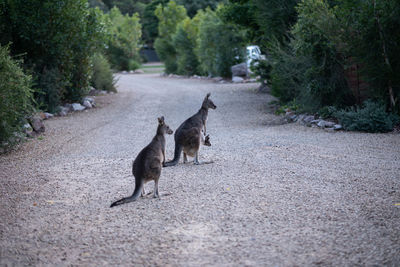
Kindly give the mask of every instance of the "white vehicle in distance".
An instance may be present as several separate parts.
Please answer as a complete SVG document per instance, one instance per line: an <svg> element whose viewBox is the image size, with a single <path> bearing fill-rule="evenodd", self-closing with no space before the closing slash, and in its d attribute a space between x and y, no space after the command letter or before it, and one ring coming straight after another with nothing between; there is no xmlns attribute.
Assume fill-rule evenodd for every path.
<svg viewBox="0 0 400 267"><path fill-rule="evenodd" d="M246 46L246 60L247 66L250 70L250 67L255 60L265 60L265 55L262 55L260 50L259 46L256 45Z"/></svg>

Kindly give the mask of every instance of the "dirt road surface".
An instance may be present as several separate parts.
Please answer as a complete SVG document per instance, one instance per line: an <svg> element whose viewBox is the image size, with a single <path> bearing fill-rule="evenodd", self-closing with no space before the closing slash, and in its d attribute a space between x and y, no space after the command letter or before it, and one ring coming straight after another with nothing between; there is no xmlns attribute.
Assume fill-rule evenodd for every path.
<svg viewBox="0 0 400 267"><path fill-rule="evenodd" d="M277 116L266 112L266 103L271 100L271 95L255 93L256 84L220 84L202 80L170 78L163 78L156 74L119 75L119 94L98 98L103 107L47 121L45 136L22 145L19 150L0 157L0 265L91 266L317 266L347 266L400 265L400 204L400 158L400 134L332 133L295 124L276 125ZM131 162L155 134L158 116L164 115L166 122L173 129L198 110L207 92L211 92L211 97L217 106L217 110L210 110L207 129L213 146L201 148L200 161L214 160L213 164L201 165L183 164L163 169L159 186L162 199L155 199L149 196L132 203L109 209L111 202L133 193L134 179L131 174ZM173 156L173 136L167 136L167 159ZM153 191L153 182L146 185L146 191Z"/></svg>

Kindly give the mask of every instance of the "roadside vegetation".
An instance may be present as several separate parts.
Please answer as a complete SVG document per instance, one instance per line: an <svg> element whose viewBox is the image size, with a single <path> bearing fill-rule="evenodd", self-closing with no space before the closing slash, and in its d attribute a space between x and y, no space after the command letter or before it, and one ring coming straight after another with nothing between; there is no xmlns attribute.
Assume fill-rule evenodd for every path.
<svg viewBox="0 0 400 267"><path fill-rule="evenodd" d="M159 57L163 61L166 72L184 75L196 75L230 77L232 65L245 61L246 45L255 44L260 46L267 58L254 66L253 70L271 89L271 93L279 99L280 103L299 112L329 116L335 120L349 122L344 124L345 129L378 132L390 131L399 122L400 68L400 3L395 0L288 0L278 1L250 0L204 1L182 0L171 1L163 0L84 0L44 1L0 0L0 40L1 62L5 67L0 70L1 90L0 144L9 143L10 138L19 133L30 114L40 110L56 113L62 104L80 100L88 93L90 86L107 91L115 91L113 71L133 71L141 66L140 47L155 48ZM377 126L374 113L378 116L385 126Z"/></svg>

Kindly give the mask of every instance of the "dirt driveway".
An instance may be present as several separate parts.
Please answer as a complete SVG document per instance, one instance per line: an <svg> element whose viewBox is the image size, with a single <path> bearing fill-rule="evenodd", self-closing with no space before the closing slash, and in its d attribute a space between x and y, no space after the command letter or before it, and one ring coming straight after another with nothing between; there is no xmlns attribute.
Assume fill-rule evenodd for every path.
<svg viewBox="0 0 400 267"><path fill-rule="evenodd" d="M400 206L395 204L400 203L400 134L331 133L294 124L274 125L275 116L266 112L266 103L272 98L268 95L254 93L255 84L222 84L190 79L163 78L155 74L121 75L118 83L120 94L103 97L104 107L45 122L47 130L43 140L34 140L25 144L16 152L0 157L0 265L74 265L95 266L104 265L143 266L309 266L400 265ZM175 130L182 121L199 109L202 100L208 91L218 108L209 112L208 130L213 146L202 149L199 160L214 160L213 164L198 166L181 163L177 166L163 169L159 187L161 194L170 193L159 200L147 197L136 202L109 209L110 202L132 193L134 182L131 172L131 163L137 154L154 136L157 125L157 116L164 115L167 123ZM173 156L173 136L167 136L167 159ZM154 184L148 183L145 190L152 191Z"/></svg>

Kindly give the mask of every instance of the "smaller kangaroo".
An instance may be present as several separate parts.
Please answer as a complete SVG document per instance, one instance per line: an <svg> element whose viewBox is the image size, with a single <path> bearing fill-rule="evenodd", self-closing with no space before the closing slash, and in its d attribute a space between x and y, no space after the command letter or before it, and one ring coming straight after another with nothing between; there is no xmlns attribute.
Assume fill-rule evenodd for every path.
<svg viewBox="0 0 400 267"><path fill-rule="evenodd" d="M173 160L165 163L163 167L174 166L179 162L181 152L184 151L184 162L188 161L186 160L186 154L190 156L194 156L194 163L197 165L201 163L198 160L198 152L203 139L202 135L202 131L204 128L204 135L206 135L206 125L208 114L208 109L216 109L216 106L210 98L210 93L208 93L204 99L201 107L199 111L191 117L184 121L175 132L174 138L175 140L175 149L174 156Z"/></svg>
<svg viewBox="0 0 400 267"><path fill-rule="evenodd" d="M132 202L138 199L140 195L144 196L144 184L150 181L154 180L155 184L154 191L154 198L159 197L158 187L158 183L161 172L162 166L165 161L165 134L172 134L173 132L169 127L164 121L164 116L158 118L158 125L156 134L150 143L146 147L141 150L136 158L133 162L132 171L133 175L135 178L135 188L133 194L130 196L119 200L112 203L110 207Z"/></svg>
<svg viewBox="0 0 400 267"><path fill-rule="evenodd" d="M196 154L200 149L200 144L202 144L205 146L211 146L210 138L208 134L204 139L204 137L201 130L199 134L199 132L197 128L192 128L189 132L189 136L191 136L188 140L188 146L183 147L183 162L186 163L188 162L187 157L187 156L194 157L195 159L195 164L196 162Z"/></svg>

